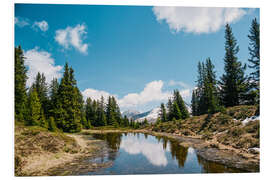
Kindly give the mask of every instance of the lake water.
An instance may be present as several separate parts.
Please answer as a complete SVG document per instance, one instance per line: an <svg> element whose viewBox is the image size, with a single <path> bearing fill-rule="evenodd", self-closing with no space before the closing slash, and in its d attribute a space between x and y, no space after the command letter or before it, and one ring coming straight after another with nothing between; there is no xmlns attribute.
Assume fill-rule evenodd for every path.
<svg viewBox="0 0 270 180"><path fill-rule="evenodd" d="M227 167L223 165L206 161L196 154L196 150L190 147L188 148L182 146L175 140L164 137L158 137L140 133L109 133L105 134L94 134L93 138L105 140L107 144L113 151L108 151L105 156L93 159L89 159L90 162L101 163L109 161L113 161L113 165L111 167L102 169L96 172L90 172L81 175L99 175L122 174L172 174L195 173L224 173L228 172L232 173L241 171Z"/></svg>

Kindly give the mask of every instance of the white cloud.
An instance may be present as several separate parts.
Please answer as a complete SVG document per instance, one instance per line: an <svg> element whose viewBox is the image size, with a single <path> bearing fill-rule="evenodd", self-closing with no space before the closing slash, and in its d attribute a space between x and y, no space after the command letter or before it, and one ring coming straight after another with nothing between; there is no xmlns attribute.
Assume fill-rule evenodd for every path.
<svg viewBox="0 0 270 180"><path fill-rule="evenodd" d="M15 25L21 28L25 26L26 26L30 25L29 20L25 18L17 17L15 17L15 22L14 20Z"/></svg>
<svg viewBox="0 0 270 180"><path fill-rule="evenodd" d="M153 11L155 15L157 20L160 22L164 21L168 24L170 29L174 32L178 32L183 31L185 32L198 34L203 33L209 33L218 31L221 27L227 23L232 23L237 21L243 16L247 13L244 9L238 8L217 8L211 7L213 8L199 7L153 7Z"/></svg>
<svg viewBox="0 0 270 180"><path fill-rule="evenodd" d="M186 99L190 97L191 95L191 89L183 89L185 90L180 90L180 93L183 99Z"/></svg>
<svg viewBox="0 0 270 180"><path fill-rule="evenodd" d="M42 31L44 31L44 32L48 30L49 26L47 22L44 20L39 22L35 21L32 27L34 28L38 28Z"/></svg>
<svg viewBox="0 0 270 180"><path fill-rule="evenodd" d="M191 87L187 84L181 81L178 81L170 80L168 84L170 85L168 86L179 86L185 88L189 88Z"/></svg>
<svg viewBox="0 0 270 180"><path fill-rule="evenodd" d="M103 96L105 100L107 100L109 96L113 96L117 97L115 95L111 95L111 94L105 91L92 89L90 88L86 89L82 92L82 94L86 100L87 97L90 97L91 99L100 100L101 97Z"/></svg>
<svg viewBox="0 0 270 180"><path fill-rule="evenodd" d="M87 33L86 30L86 26L83 24L79 24L74 27L70 27L69 25L66 29L60 29L56 31L55 40L62 46L66 49L68 49L71 47L73 47L80 52L84 54L87 54L88 45L87 43L83 43L83 39Z"/></svg>
<svg viewBox="0 0 270 180"><path fill-rule="evenodd" d="M163 81L159 80L160 81L153 81L147 84L146 85L144 89L139 93L132 93L128 94L121 99L119 101L119 105L123 107L132 107L144 104L155 101L167 100L170 95L171 95L170 92L166 91L162 91L163 85L164 85Z"/></svg>
<svg viewBox="0 0 270 180"><path fill-rule="evenodd" d="M63 67L58 65L55 65L55 61L54 60L51 56L51 54L45 51L39 50L40 49L36 47L36 48L29 50L24 53L25 59L25 63L28 68L27 74L28 78L27 83L28 88L33 83L38 72L43 73L45 74L47 84L48 83L50 83L53 78L60 78L62 75L60 71L61 71Z"/></svg>
<svg viewBox="0 0 270 180"><path fill-rule="evenodd" d="M114 96L116 99L120 107L125 109L128 108L136 108L141 107L145 105L160 103L160 102L169 100L167 99L172 96L172 91L163 91L164 83L161 79L157 81L153 81L145 85L144 89L141 92L137 93L130 93L126 95L122 98L118 98L118 96L105 91L88 88L83 91L82 92L85 100L88 96L89 97L96 100L100 99L102 95L106 100L107 100L109 96ZM184 85L187 87L184 89L179 91L184 100L186 100L191 97L191 93L192 89L189 85L180 83L182 84L180 85ZM174 84L174 82L177 86L179 82L175 81L170 81L169 84Z"/></svg>
<svg viewBox="0 0 270 180"><path fill-rule="evenodd" d="M122 141L120 147L121 148L126 152L133 155L136 154L141 154L145 156L151 164L155 165L156 166L166 166L168 163L165 152L161 143L155 144L156 143L151 143L148 141L144 139L142 139L138 140L138 138L134 136L130 135L127 135L130 137L122 139Z"/></svg>

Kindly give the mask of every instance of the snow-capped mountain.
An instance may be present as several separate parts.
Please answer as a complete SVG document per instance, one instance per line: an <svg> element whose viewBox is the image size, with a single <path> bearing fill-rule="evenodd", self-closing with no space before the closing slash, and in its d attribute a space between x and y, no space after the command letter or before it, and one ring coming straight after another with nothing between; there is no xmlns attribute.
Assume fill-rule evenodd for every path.
<svg viewBox="0 0 270 180"><path fill-rule="evenodd" d="M135 110L126 110L128 111L124 111L122 114L123 118L125 116L127 116L127 118L132 118L137 115L141 113L140 112Z"/></svg>
<svg viewBox="0 0 270 180"><path fill-rule="evenodd" d="M140 122L144 121L145 119L146 118L149 123L155 123L159 115L160 109L159 107L155 108L150 111L136 115L138 117L133 119L135 119L135 121Z"/></svg>
<svg viewBox="0 0 270 180"><path fill-rule="evenodd" d="M158 118L160 111L160 107L157 107L149 111L141 113L135 110L128 110L122 113L122 116L126 116L125 115L130 119L132 119L136 121L137 122L141 122L145 120L145 117L149 123L155 123ZM185 103L186 106L189 113L191 113L191 108L189 104Z"/></svg>

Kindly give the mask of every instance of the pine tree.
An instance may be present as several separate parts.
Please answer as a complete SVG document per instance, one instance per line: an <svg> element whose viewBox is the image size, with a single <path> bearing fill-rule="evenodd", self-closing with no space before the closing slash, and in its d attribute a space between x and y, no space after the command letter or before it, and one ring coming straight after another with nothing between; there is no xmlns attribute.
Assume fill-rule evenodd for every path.
<svg viewBox="0 0 270 180"><path fill-rule="evenodd" d="M167 120L167 116L166 109L164 103L161 103L160 111L159 116L162 122L166 122Z"/></svg>
<svg viewBox="0 0 270 180"><path fill-rule="evenodd" d="M42 109L41 104L39 100L38 95L35 89L31 88L29 91L28 104L27 103L28 110L27 117L25 121L25 125L30 126L32 126L41 125L40 120L43 120L44 117L42 117Z"/></svg>
<svg viewBox="0 0 270 180"><path fill-rule="evenodd" d="M49 112L49 116L56 118L56 115L58 110L57 106L58 100L58 94L59 84L57 79L56 78L52 78L54 79L52 80L49 88L49 108L48 106Z"/></svg>
<svg viewBox="0 0 270 180"><path fill-rule="evenodd" d="M108 125L112 125L116 127L121 123L121 117L122 119L119 106L117 104L116 100L113 96L109 96L107 105L106 106L106 113L107 121Z"/></svg>
<svg viewBox="0 0 270 180"><path fill-rule="evenodd" d="M209 57L207 60L206 58L206 67L205 72L206 70L205 76L206 76L204 81L204 85L205 93L206 99L205 97L207 108L207 112L212 114L217 112L219 110L218 103L217 91L216 84L216 76L214 70L214 66L211 61Z"/></svg>
<svg viewBox="0 0 270 180"><path fill-rule="evenodd" d="M92 101L90 97L89 96L86 100L85 111L85 115L87 123L87 124L92 125L94 125L95 124L94 119L95 121L94 117L94 113L95 114L93 105Z"/></svg>
<svg viewBox="0 0 270 180"><path fill-rule="evenodd" d="M60 125L63 131L66 132L79 132L81 129L81 111L80 107L81 105L79 101L80 97L79 98L80 95L78 90L76 86L76 81L74 75L74 70L71 68L69 68L67 63L66 62L65 67L64 75L59 86L58 92L59 104L59 112L58 116L61 120Z"/></svg>
<svg viewBox="0 0 270 180"><path fill-rule="evenodd" d="M173 117L173 104L171 98L168 99L167 107L168 111L167 116L167 121L171 121Z"/></svg>
<svg viewBox="0 0 270 180"><path fill-rule="evenodd" d="M243 102L242 101L243 94L245 94L247 90L246 83L246 78L244 72L246 66L242 66L241 62L239 62L237 56L236 56L239 51L239 47L235 38L232 32L231 28L227 23L226 27L225 34L226 43L225 41L225 51L226 51L224 59L225 66L224 69L225 73L222 75L221 80L219 83L220 85L220 90L221 100L222 104L226 107L229 107L238 105Z"/></svg>
<svg viewBox="0 0 270 180"><path fill-rule="evenodd" d="M195 88L192 92L192 98L191 102L192 114L193 116L197 116L198 114L198 98L197 91Z"/></svg>
<svg viewBox="0 0 270 180"><path fill-rule="evenodd" d="M177 104L180 110L181 114L181 119L185 119L189 117L189 113L181 96L179 90L174 90L174 100Z"/></svg>
<svg viewBox="0 0 270 180"><path fill-rule="evenodd" d="M104 109L105 109L104 104L104 98L102 95L101 100L98 105L97 113L98 119L98 126L106 126L107 124L106 117Z"/></svg>
<svg viewBox="0 0 270 180"><path fill-rule="evenodd" d="M24 64L24 57L23 52L20 45L19 47L15 47L15 76L14 74L15 80L15 120L22 121L26 120L27 111L26 109L27 99L27 95L26 91L27 91L26 85L27 77L26 72L27 74L27 70Z"/></svg>
<svg viewBox="0 0 270 180"><path fill-rule="evenodd" d="M128 127L129 125L129 121L126 115L124 117L124 127Z"/></svg>
<svg viewBox="0 0 270 180"><path fill-rule="evenodd" d="M113 108L114 115L117 122L119 125L121 122L121 118L122 120L120 109L116 101L115 97L112 96L112 100Z"/></svg>
<svg viewBox="0 0 270 180"><path fill-rule="evenodd" d="M254 69L255 71L250 74L250 76L254 82L254 85L256 89L259 89L260 73L260 26L256 18L252 21L251 29L250 27L250 33L248 36L250 42L248 50L249 48L250 59L247 60L252 64L248 67Z"/></svg>
<svg viewBox="0 0 270 180"><path fill-rule="evenodd" d="M48 94L48 89L45 76L43 73L41 75L39 71L38 74L36 76L35 81L32 86L34 88L35 88L37 93L44 112L45 117L48 118L49 116L49 103Z"/></svg>
<svg viewBox="0 0 270 180"><path fill-rule="evenodd" d="M248 50L249 48L250 59L247 60L251 63L250 64L248 67L253 69L255 70L251 73L250 74L249 78L250 86L250 91L247 98L249 100L249 104L259 104L260 94L260 26L256 19L257 18L253 19L250 30L250 34L248 36L250 42L249 45Z"/></svg>
<svg viewBox="0 0 270 180"><path fill-rule="evenodd" d="M58 131L58 130L53 117L51 116L48 121L48 130L54 132Z"/></svg>
<svg viewBox="0 0 270 180"><path fill-rule="evenodd" d="M48 122L46 118L45 117L44 112L42 107L41 105L40 113L39 126L44 127L42 128L48 129Z"/></svg>
<svg viewBox="0 0 270 180"><path fill-rule="evenodd" d="M174 101L173 105L172 116L172 120L174 118L178 120L182 119L182 115L177 103L177 102Z"/></svg>

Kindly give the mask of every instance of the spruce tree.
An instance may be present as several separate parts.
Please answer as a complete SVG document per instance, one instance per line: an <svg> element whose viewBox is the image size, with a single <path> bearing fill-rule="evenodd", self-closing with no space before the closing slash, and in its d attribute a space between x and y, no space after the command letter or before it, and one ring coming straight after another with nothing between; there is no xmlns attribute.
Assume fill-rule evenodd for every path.
<svg viewBox="0 0 270 180"><path fill-rule="evenodd" d="M124 127L128 127L129 125L129 121L126 115L124 117Z"/></svg>
<svg viewBox="0 0 270 180"><path fill-rule="evenodd" d="M48 118L49 116L49 106L48 91L48 87L46 81L45 75L42 73L41 75L39 71L38 74L36 76L35 81L32 86L35 88L37 93L44 112L45 117Z"/></svg>
<svg viewBox="0 0 270 180"><path fill-rule="evenodd" d="M59 109L59 118L61 118L61 127L64 132L79 132L81 129L81 112L79 98L80 100L78 90L76 86L76 81L74 75L74 71L73 69L68 67L68 63L66 63L65 66L64 70L64 75L59 86L58 92L59 104L59 105L61 109Z"/></svg>
<svg viewBox="0 0 270 180"><path fill-rule="evenodd" d="M174 101L173 105L172 114L172 121L174 117L177 121L178 120L182 119L182 115L177 103L177 102Z"/></svg>
<svg viewBox="0 0 270 180"><path fill-rule="evenodd" d="M206 67L205 72L206 70L205 76L206 76L204 81L204 85L205 93L206 98L204 98L206 101L207 108L207 112L211 114L216 113L219 109L218 104L218 100L216 84L216 77L214 69L214 66L211 61L209 57L207 60L206 58Z"/></svg>
<svg viewBox="0 0 270 180"><path fill-rule="evenodd" d="M162 122L166 122L167 120L167 116L166 109L164 103L161 103L160 111L159 116Z"/></svg>
<svg viewBox="0 0 270 180"><path fill-rule="evenodd" d="M58 130L53 117L51 116L48 121L48 130L54 132L58 131Z"/></svg>
<svg viewBox="0 0 270 180"><path fill-rule="evenodd" d="M24 64L24 57L23 52L20 45L19 47L15 47L15 72L14 70L15 76L14 74L15 80L14 84L15 88L15 120L22 121L26 120L27 111L26 107L27 101L27 95L26 91L27 91L26 85L27 77L27 70Z"/></svg>
<svg viewBox="0 0 270 180"><path fill-rule="evenodd" d="M30 126L34 126L41 125L40 121L43 121L42 112L42 107L37 94L36 89L32 88L29 90L28 101L28 105L27 103L28 110L27 117L25 121L25 125Z"/></svg>
<svg viewBox="0 0 270 180"><path fill-rule="evenodd" d="M168 99L167 107L168 111L167 116L167 121L171 121L173 117L173 104L171 98Z"/></svg>
<svg viewBox="0 0 270 180"><path fill-rule="evenodd" d="M221 102L225 107L229 107L238 105L242 102L242 98L245 93L246 93L247 89L246 78L244 73L246 66L242 66L241 62L238 61L237 54L239 51L239 47L235 38L232 32L232 30L229 24L226 25L225 36L226 41L225 44L225 50L224 65L225 63L224 69L225 73L223 74L219 83L220 87Z"/></svg>
<svg viewBox="0 0 270 180"><path fill-rule="evenodd" d="M104 109L105 109L104 104L104 98L102 95L101 100L98 105L97 113L98 119L98 126L105 126L107 125L106 116Z"/></svg>
<svg viewBox="0 0 270 180"><path fill-rule="evenodd" d="M250 29L250 33L248 36L248 37L250 41L248 49L249 49L250 59L247 60L250 62L249 68L251 68L255 70L255 71L250 74L250 77L252 81L253 79L253 84L256 89L259 89L260 73L260 26L256 19L257 18L253 19L252 24Z"/></svg>
<svg viewBox="0 0 270 180"><path fill-rule="evenodd" d="M174 100L177 104L180 110L181 114L181 119L185 119L189 117L189 113L182 98L180 93L179 90L174 90Z"/></svg>
<svg viewBox="0 0 270 180"><path fill-rule="evenodd" d="M92 125L96 124L94 122L94 112L95 114L92 101L90 97L89 96L86 100L85 109L85 115L87 123L87 124Z"/></svg>
<svg viewBox="0 0 270 180"><path fill-rule="evenodd" d="M195 88L192 92L192 98L191 102L192 114L193 116L197 116L198 114L198 98L197 93Z"/></svg>
<svg viewBox="0 0 270 180"><path fill-rule="evenodd" d="M251 28L250 29L250 33L248 36L250 42L249 45L248 49L249 49L250 58L247 60L251 63L249 64L251 65L247 66L255 71L251 72L249 76L250 90L247 96L247 98L249 102L249 104L259 104L260 94L260 26L256 18L252 20Z"/></svg>
<svg viewBox="0 0 270 180"><path fill-rule="evenodd" d="M48 107L49 111L49 116L56 118L57 110L58 112L57 104L59 99L58 98L58 94L59 84L57 79L55 78L53 78L49 87L49 109Z"/></svg>

